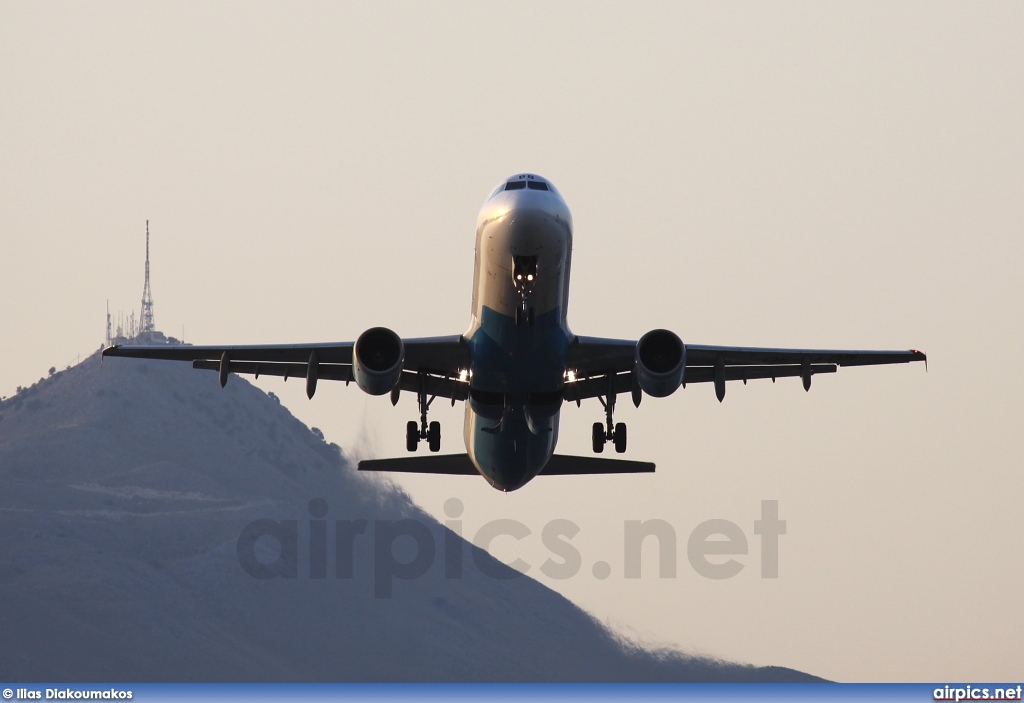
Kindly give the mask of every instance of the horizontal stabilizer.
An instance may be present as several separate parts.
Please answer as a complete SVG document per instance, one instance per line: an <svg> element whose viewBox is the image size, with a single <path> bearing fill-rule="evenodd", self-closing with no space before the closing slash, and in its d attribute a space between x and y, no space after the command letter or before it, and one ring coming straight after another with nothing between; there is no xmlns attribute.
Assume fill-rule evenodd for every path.
<svg viewBox="0 0 1024 703"><path fill-rule="evenodd" d="M480 475L470 460L467 453L462 454L415 456L398 458L367 460L363 460L358 463L358 471L373 471L459 475Z"/></svg>
<svg viewBox="0 0 1024 703"><path fill-rule="evenodd" d="M360 461L357 468L361 471L373 471L458 475L479 475L466 453L461 454L418 456ZM639 473L655 472L654 463L591 457L560 455L553 455L540 474L545 475L572 475L595 474Z"/></svg>
<svg viewBox="0 0 1024 703"><path fill-rule="evenodd" d="M548 463L540 473L542 475L571 475L594 474L646 473L655 472L655 464L651 462L645 462L593 457L562 455L552 455Z"/></svg>

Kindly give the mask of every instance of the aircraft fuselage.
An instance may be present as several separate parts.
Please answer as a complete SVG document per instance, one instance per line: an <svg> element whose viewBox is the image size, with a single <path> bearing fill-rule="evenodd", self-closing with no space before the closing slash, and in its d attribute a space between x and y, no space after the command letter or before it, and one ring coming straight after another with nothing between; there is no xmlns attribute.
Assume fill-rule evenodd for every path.
<svg viewBox="0 0 1024 703"><path fill-rule="evenodd" d="M466 405L464 432L467 450L473 464L495 489L514 490L532 479L548 463L556 445L568 346L573 337L566 320L572 241L572 220L568 207L555 189L545 179L525 174L508 183L524 183L525 187L509 189L505 182L483 205L477 220L475 269L471 327L465 335L470 350L470 398Z"/></svg>

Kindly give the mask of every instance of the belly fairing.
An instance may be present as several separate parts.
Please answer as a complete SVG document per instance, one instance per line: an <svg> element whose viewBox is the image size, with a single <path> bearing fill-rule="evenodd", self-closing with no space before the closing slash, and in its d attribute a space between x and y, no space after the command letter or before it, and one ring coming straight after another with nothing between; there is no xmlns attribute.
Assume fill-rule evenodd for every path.
<svg viewBox="0 0 1024 703"><path fill-rule="evenodd" d="M490 484L497 489L509 491L519 488L538 474L552 456L557 438L559 416L557 411L547 419L547 426L542 432L535 432L528 421L525 400L522 394L510 394L509 401L503 408L501 419L497 422L474 412L467 404L466 423L467 443L470 458Z"/></svg>

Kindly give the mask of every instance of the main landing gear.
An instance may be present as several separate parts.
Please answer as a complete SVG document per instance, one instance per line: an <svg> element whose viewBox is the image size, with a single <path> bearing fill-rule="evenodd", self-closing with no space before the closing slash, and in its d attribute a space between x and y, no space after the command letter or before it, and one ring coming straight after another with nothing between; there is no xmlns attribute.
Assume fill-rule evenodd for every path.
<svg viewBox="0 0 1024 703"><path fill-rule="evenodd" d="M428 423L427 416L429 406L437 396L427 397L425 376L420 375L420 387L417 392L417 396L420 413L420 420L418 424L415 420L407 422L406 441L407 450L413 452L417 450L418 444L421 440L427 440L430 451L437 453L440 449L440 424L437 420Z"/></svg>
<svg viewBox="0 0 1024 703"><path fill-rule="evenodd" d="M613 416L616 399L613 377L609 376L609 388L606 398L598 397L606 413L606 423L595 422L592 431L592 444L594 453L602 453L607 442L613 441L616 453L625 453L627 443L627 429L625 423L613 423Z"/></svg>

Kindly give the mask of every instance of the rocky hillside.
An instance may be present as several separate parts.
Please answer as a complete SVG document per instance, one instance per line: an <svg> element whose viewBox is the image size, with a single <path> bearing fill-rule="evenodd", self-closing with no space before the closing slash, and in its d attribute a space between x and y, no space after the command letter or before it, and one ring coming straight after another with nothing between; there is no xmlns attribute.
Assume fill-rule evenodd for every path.
<svg viewBox="0 0 1024 703"><path fill-rule="evenodd" d="M811 677L782 668L759 668L692 658L676 652L649 652L625 643L563 597L527 577L516 575L483 553L473 559L473 547L445 530L384 478L358 474L339 449L302 424L274 399L236 376L221 391L214 376L178 363L92 357L75 367L53 375L0 404L0 679L11 681L574 681L807 680Z"/></svg>

